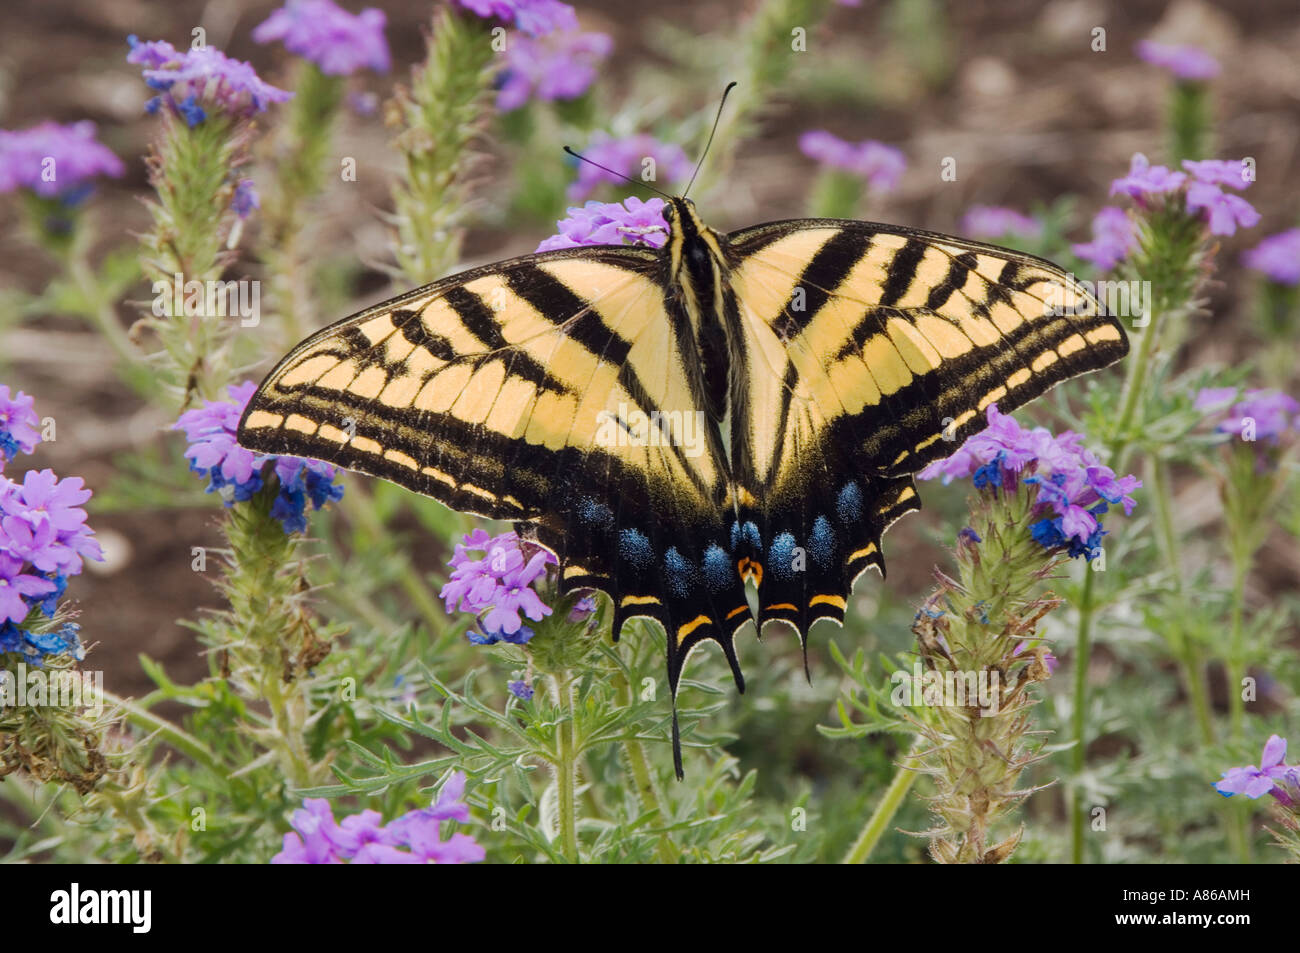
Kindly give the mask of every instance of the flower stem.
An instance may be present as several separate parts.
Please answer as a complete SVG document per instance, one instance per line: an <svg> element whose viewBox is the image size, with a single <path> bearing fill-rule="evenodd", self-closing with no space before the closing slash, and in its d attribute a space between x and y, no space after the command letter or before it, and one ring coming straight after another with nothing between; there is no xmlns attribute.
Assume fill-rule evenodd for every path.
<svg viewBox="0 0 1300 953"><path fill-rule="evenodd" d="M650 821L655 824L664 824L670 816L651 767L643 743L635 737L629 737L622 742L633 791L642 810L651 812ZM661 863L677 863L679 856L667 834L659 836L656 846L656 855ZM631 706L633 695L632 687L627 675L623 674L617 681L618 704L626 710Z"/></svg>
<svg viewBox="0 0 1300 953"><path fill-rule="evenodd" d="M908 763L923 745L923 739L918 737L908 754L899 762L893 780L842 862L846 864L860 864L865 863L901 805L918 774Z"/></svg>
<svg viewBox="0 0 1300 953"><path fill-rule="evenodd" d="M129 721L144 730L157 734L169 744L215 774L224 776L226 769L211 750L198 739L170 721L161 717L132 701L103 690L102 697L106 703L121 710Z"/></svg>
<svg viewBox="0 0 1300 953"><path fill-rule="evenodd" d="M577 835L577 751L574 722L576 714L573 702L573 687L571 674L566 670L555 676L556 702L567 711L567 715L557 727L557 761L555 765L558 800L560 841L562 853L570 863L581 863Z"/></svg>

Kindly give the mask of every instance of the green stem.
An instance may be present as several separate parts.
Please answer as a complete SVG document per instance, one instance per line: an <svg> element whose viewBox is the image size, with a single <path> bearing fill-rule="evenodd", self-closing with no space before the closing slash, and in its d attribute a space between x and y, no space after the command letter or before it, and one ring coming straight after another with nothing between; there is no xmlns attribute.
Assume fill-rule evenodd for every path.
<svg viewBox="0 0 1300 953"><path fill-rule="evenodd" d="M1231 739L1235 742L1243 741L1244 734L1245 705L1242 693L1242 683L1244 675L1245 644L1244 625L1244 593L1245 579L1248 572L1248 558L1244 558L1237 547L1233 547L1233 574L1230 640L1228 660L1228 691L1230 714Z"/></svg>
<svg viewBox="0 0 1300 953"><path fill-rule="evenodd" d="M107 341L122 364L128 367L141 361L142 355L131 343L126 332L119 323L115 311L110 302L105 301L97 279L82 254L73 252L65 261L67 272L84 298L87 306L86 316L90 318L96 328Z"/></svg>
<svg viewBox="0 0 1300 953"><path fill-rule="evenodd" d="M561 851L569 863L581 863L577 834L577 762L578 758L574 723L576 714L573 703L573 688L570 674L567 670L555 677L558 704L567 710L567 715L557 728L557 761L555 765L558 800Z"/></svg>
<svg viewBox="0 0 1300 953"><path fill-rule="evenodd" d="M105 702L123 711L129 721L146 731L157 734L173 747L185 754L196 762L219 776L224 776L227 770L212 751L199 740L171 722L154 714L138 704L104 690L102 695Z"/></svg>
<svg viewBox="0 0 1300 953"><path fill-rule="evenodd" d="M904 800L918 773L907 765L922 748L924 742L918 737L908 754L899 762L895 775L876 808L845 857L843 864L858 864L865 863Z"/></svg>
<svg viewBox="0 0 1300 953"><path fill-rule="evenodd" d="M651 812L650 823L663 824L670 816L651 767L643 744L636 737L629 737L622 743L634 792L642 809ZM679 856L666 834L660 836L656 848L656 855L661 863L676 863ZM618 702L623 709L629 709L632 703L632 685L624 673L617 682Z"/></svg>
<svg viewBox="0 0 1300 953"><path fill-rule="evenodd" d="M1071 790L1070 802L1071 824L1071 862L1077 864L1083 863L1083 841L1086 811L1079 782L1085 766L1087 738L1086 728L1087 680L1090 657L1090 632L1093 618L1094 572L1087 570L1083 584L1074 665L1074 708L1072 714L1072 735L1071 770L1075 782Z"/></svg>
<svg viewBox="0 0 1300 953"><path fill-rule="evenodd" d="M1153 458L1148 469L1148 487L1155 510L1156 524L1160 545L1170 572L1175 594L1179 641L1176 651L1203 743L1210 745L1215 743L1215 732L1205 677L1204 662L1199 644L1187 638L1187 629L1182 623L1186 609L1183 600L1183 581L1178 535L1175 530L1172 512L1172 487L1166 462Z"/></svg>

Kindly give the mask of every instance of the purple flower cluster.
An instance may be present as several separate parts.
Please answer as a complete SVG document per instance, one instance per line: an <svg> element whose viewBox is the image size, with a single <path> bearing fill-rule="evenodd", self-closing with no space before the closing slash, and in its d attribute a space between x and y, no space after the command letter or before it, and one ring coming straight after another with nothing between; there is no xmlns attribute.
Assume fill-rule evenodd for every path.
<svg viewBox="0 0 1300 953"><path fill-rule="evenodd" d="M971 478L976 489L1015 492L1018 481L1038 487L1031 533L1036 542L1048 549L1065 548L1071 557L1093 558L1099 553L1100 541L1105 532L1099 519L1113 503L1122 505L1126 515L1130 514L1136 502L1130 494L1143 484L1132 474L1119 478L1082 444L1082 436L1069 430L1055 436L1043 427L1023 430L1014 418L999 413L996 404L990 404L987 414L989 428L969 438L954 455L926 466L917 476L926 480L941 478L946 485L954 479Z"/></svg>
<svg viewBox="0 0 1300 953"><path fill-rule="evenodd" d="M546 575L547 566L556 564L556 559L549 551L539 548L526 556L516 533L508 532L492 538L484 529L476 529L456 545L450 564L453 571L450 579L440 592L448 612L467 611L480 616L481 633L470 633L470 640L478 644L493 644L501 640L522 645L532 637L532 631L522 624L521 613L536 623L553 612L531 587ZM483 552L482 558L474 559L470 551Z"/></svg>
<svg viewBox="0 0 1300 953"><path fill-rule="evenodd" d="M0 194L25 188L44 198L58 197L71 205L85 197L90 180L99 175L118 177L125 172L124 164L115 154L96 140L94 123L85 121L64 125L48 121L22 131L0 130Z"/></svg>
<svg viewBox="0 0 1300 953"><path fill-rule="evenodd" d="M1287 740L1274 733L1267 741L1262 752L1260 767L1254 765L1232 768L1222 774L1221 780L1213 784L1216 790L1225 797L1242 794L1251 799L1257 799L1269 793L1284 804L1291 805L1296 803L1295 796L1300 790L1300 766L1290 766L1283 764L1287 749Z"/></svg>
<svg viewBox="0 0 1300 953"><path fill-rule="evenodd" d="M1002 207L975 205L970 208L962 218L961 229L963 234L978 238L998 238L1009 236L1035 238L1041 235L1043 228L1042 223L1013 209Z"/></svg>
<svg viewBox="0 0 1300 953"><path fill-rule="evenodd" d="M1286 433L1300 431L1300 403L1288 395L1276 390L1255 389L1246 391L1237 400L1238 392L1237 388L1204 388L1197 393L1193 408L1206 413L1227 412L1215 423L1218 432L1275 445Z"/></svg>
<svg viewBox="0 0 1300 953"><path fill-rule="evenodd" d="M858 143L850 143L823 129L803 133L799 139L799 148L807 156L825 165L851 173L865 179L871 189L877 192L888 192L896 187L906 167L906 158L900 150L877 141L869 140Z"/></svg>
<svg viewBox="0 0 1300 953"><path fill-rule="evenodd" d="M1300 285L1300 228L1294 228L1268 237L1243 255L1243 262L1247 267L1261 272L1274 282L1291 286Z"/></svg>
<svg viewBox="0 0 1300 953"><path fill-rule="evenodd" d="M578 162L578 176L568 191L568 199L575 201L583 200L603 182L622 183L622 179L590 163L595 163L635 180L640 180L646 159L653 159L655 168L655 180L667 183L686 181L693 171L693 165L679 146L662 142L651 135L641 134L619 139L603 133L596 133L582 154L592 162Z"/></svg>
<svg viewBox="0 0 1300 953"><path fill-rule="evenodd" d="M82 506L92 495L79 477L59 480L51 470L26 471L20 484L0 473L0 653L16 652L37 663L47 654L64 653L83 658L76 625L69 623L53 631L32 631L40 615L53 619L59 600L66 590L68 578L82 572L85 558L100 560L104 557L91 529L86 524L87 515ZM0 385L0 471L18 452L30 453L40 438L32 399L20 391L11 398L8 386Z"/></svg>
<svg viewBox="0 0 1300 953"><path fill-rule="evenodd" d="M1110 270L1127 257L1136 245L1137 237L1134 222L1123 209L1113 206L1101 208L1091 222L1092 242L1071 245L1073 253L1083 259L1089 261L1102 271Z"/></svg>
<svg viewBox="0 0 1300 953"><path fill-rule="evenodd" d="M1203 81L1211 79L1220 73L1220 65L1216 59L1203 49L1190 45L1174 45L1157 43L1152 41L1140 41L1136 47L1136 52L1142 60L1170 71L1176 78L1187 81Z"/></svg>
<svg viewBox="0 0 1300 953"><path fill-rule="evenodd" d="M505 66L497 98L497 109L506 112L522 107L531 97L546 101L571 100L582 95L594 83L598 64L611 54L613 39L604 33L555 32L541 39L524 37L513 40L506 49Z"/></svg>
<svg viewBox="0 0 1300 953"><path fill-rule="evenodd" d="M252 32L252 39L260 44L282 41L289 51L316 64L323 73L330 75L349 75L365 67L384 74L390 67L389 51L384 35L386 15L378 9L368 8L355 15L340 8L330 0L288 0L285 6L276 10Z"/></svg>
<svg viewBox="0 0 1300 953"><path fill-rule="evenodd" d="M1128 174L1112 182L1110 194L1127 194L1145 208L1154 199L1177 194L1181 195L1188 211L1204 215L1212 234L1225 236L1234 234L1238 228L1252 227L1260 221L1260 214L1241 196L1224 192L1223 187L1245 189L1252 183L1246 163L1229 160L1183 161L1184 171L1173 171L1164 166L1152 166L1144 154L1138 153L1133 156Z"/></svg>
<svg viewBox="0 0 1300 953"><path fill-rule="evenodd" d="M167 41L143 42L133 35L127 38L131 48L127 61L144 67L143 76L147 84L160 93L146 104L146 110L152 115L165 105L193 127L206 120L209 108L233 117L247 117L267 109L270 104L287 101L294 94L263 82L249 63L232 59L213 47L205 47L179 52Z"/></svg>
<svg viewBox="0 0 1300 953"><path fill-rule="evenodd" d="M328 502L342 499L343 487L334 483L336 469L327 463L295 457L255 454L238 445L236 438L240 417L257 387L252 382L228 386L230 401L206 401L202 407L182 414L172 429L183 429L190 444L185 453L192 471L208 479L207 491L219 493L227 506L250 499L263 487L262 471L267 461L274 461L274 473L280 488L270 510L272 517L280 521L286 533L305 532L307 504L317 511Z"/></svg>
<svg viewBox="0 0 1300 953"><path fill-rule="evenodd" d="M578 23L575 8L556 0L455 0L456 4L482 18L494 18L516 27L529 36L543 36L558 31L571 31L577 29Z"/></svg>
<svg viewBox="0 0 1300 953"><path fill-rule="evenodd" d="M542 241L535 251L540 252L587 245L622 244L643 244L657 249L667 243L668 225L663 216L665 200L657 198L643 201L635 197L630 197L622 203L601 203L589 200L583 207L568 208L569 216L557 222L558 233Z"/></svg>
<svg viewBox="0 0 1300 953"><path fill-rule="evenodd" d="M260 207L260 198L252 179L245 178L238 181L231 203L233 209L240 219L247 219L252 212Z"/></svg>
<svg viewBox="0 0 1300 953"><path fill-rule="evenodd" d="M271 864L324 864L341 863L368 864L459 864L483 861L485 850L469 835L456 833L446 840L441 837L441 821L469 822L469 809L462 801L466 779L464 774L457 772L447 781L437 801L429 808L412 811L384 825L378 811L366 810L336 822L329 801L322 799L304 799L303 807L293 812L290 822L296 833L285 833L281 852L272 857Z"/></svg>

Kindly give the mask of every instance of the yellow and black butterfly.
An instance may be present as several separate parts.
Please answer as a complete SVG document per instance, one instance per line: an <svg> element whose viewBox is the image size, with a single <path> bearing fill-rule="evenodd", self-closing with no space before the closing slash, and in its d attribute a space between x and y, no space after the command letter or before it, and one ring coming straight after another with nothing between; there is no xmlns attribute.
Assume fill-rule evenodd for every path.
<svg viewBox="0 0 1300 953"><path fill-rule="evenodd" d="M672 198L664 208L670 231L665 247L593 246L538 253L463 272L354 315L309 337L282 360L251 399L240 425L239 442L251 450L317 458L393 481L462 511L523 524L559 558L561 591L600 588L614 602L613 637L632 616L653 618L666 629L668 678L675 699L684 663L699 642L717 641L744 691L733 638L746 623L789 622L805 645L808 628L819 618L842 622L855 579L870 566L885 574L880 537L893 520L920 507L912 475L983 428L990 402L1009 412L1070 377L1111 364L1128 352L1126 333L1086 290L1047 260L942 234L858 221L811 219L775 222L724 234L707 227L686 198ZM746 581L757 587L757 619L746 596ZM680 745L674 716L674 754L681 775Z"/></svg>

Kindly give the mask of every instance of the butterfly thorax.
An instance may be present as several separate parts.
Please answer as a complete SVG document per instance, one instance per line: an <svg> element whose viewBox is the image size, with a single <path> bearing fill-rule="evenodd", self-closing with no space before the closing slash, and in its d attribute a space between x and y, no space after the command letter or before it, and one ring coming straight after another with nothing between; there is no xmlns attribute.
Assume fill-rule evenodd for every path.
<svg viewBox="0 0 1300 953"><path fill-rule="evenodd" d="M715 421L721 421L727 413L731 370L738 363L733 352L740 344L734 332L735 302L730 290L730 271L726 249L726 238L702 222L690 200L676 197L665 208L665 215L670 225L670 239L663 251L667 271L668 303L689 328L699 362L701 394L706 410Z"/></svg>

